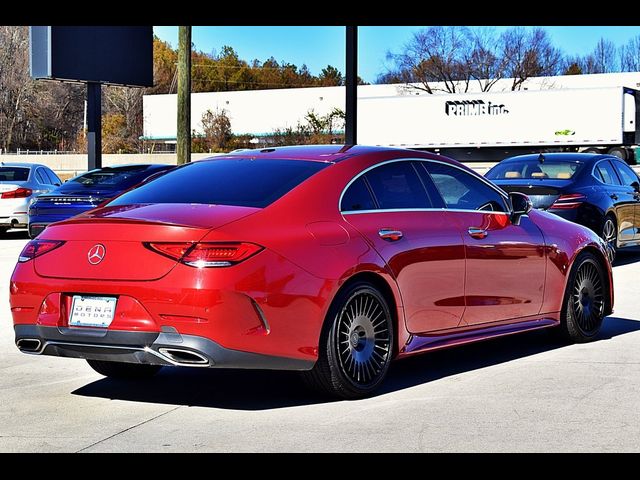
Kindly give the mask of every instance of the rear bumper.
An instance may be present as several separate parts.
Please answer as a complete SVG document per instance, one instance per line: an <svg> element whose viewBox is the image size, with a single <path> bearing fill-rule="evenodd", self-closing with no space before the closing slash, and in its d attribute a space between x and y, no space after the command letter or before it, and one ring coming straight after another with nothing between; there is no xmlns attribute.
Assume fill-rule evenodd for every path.
<svg viewBox="0 0 640 480"><path fill-rule="evenodd" d="M226 349L257 354L262 356L290 358L316 363L320 333L329 302L337 288L337 282L316 278L273 252L266 249L253 258L232 267L223 269L199 269L180 264L174 265L166 275L156 280L129 280L107 281L99 279L79 279L43 277L35 272L37 260L17 264L10 282L10 305L15 327L25 326L50 327L55 331L66 332L73 295L109 296L118 298L115 317L107 330L111 336L118 332L145 332L153 335L176 330L183 338L196 337L207 339ZM144 268L143 261L127 266L127 271L134 272ZM83 256L72 260L77 263L86 260L86 251ZM135 341L131 345L151 344ZM78 332L77 328L68 332Z"/></svg>
<svg viewBox="0 0 640 480"><path fill-rule="evenodd" d="M259 354L225 348L210 339L198 336L181 334L171 327L164 327L161 332L118 331L88 328L72 328L50 327L35 325L15 325L15 345L24 353L117 362L177 366L254 369L293 370L310 370L316 362L305 360Z"/></svg>
<svg viewBox="0 0 640 480"><path fill-rule="evenodd" d="M27 211L30 198L8 199L3 199L0 203L0 226L3 227L11 226L22 227L26 226L28 222L28 216Z"/></svg>
<svg viewBox="0 0 640 480"><path fill-rule="evenodd" d="M8 216L0 216L0 227L26 227L28 223L28 215L24 214L12 214Z"/></svg>

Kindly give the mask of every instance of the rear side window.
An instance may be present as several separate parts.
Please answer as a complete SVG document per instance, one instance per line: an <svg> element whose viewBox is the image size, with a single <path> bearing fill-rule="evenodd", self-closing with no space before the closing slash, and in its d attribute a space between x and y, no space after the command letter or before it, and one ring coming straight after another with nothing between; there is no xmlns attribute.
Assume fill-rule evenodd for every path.
<svg viewBox="0 0 640 480"><path fill-rule="evenodd" d="M349 186L344 195L340 207L341 211L350 211L371 210L376 208L370 192L362 176L360 177Z"/></svg>
<svg viewBox="0 0 640 480"><path fill-rule="evenodd" d="M366 179L371 187L380 209L423 208L428 208L432 207L425 189L412 164L408 161L390 163L373 169L365 174Z"/></svg>
<svg viewBox="0 0 640 480"><path fill-rule="evenodd" d="M48 169L45 169L45 172L49 180L50 185L51 184L62 183L61 181L53 171Z"/></svg>
<svg viewBox="0 0 640 480"><path fill-rule="evenodd" d="M48 178L46 174L42 168L38 168L35 173L36 178L39 183L42 184L49 184L49 182Z"/></svg>
<svg viewBox="0 0 640 480"><path fill-rule="evenodd" d="M295 160L262 160L236 158L194 162L178 168L117 198L108 205L162 203L217 204L264 208L319 171L330 165L322 162Z"/></svg>
<svg viewBox="0 0 640 480"><path fill-rule="evenodd" d="M618 178L614 170L609 161L605 160L600 162L596 166L595 171L597 178L601 181L606 184L613 185L620 185Z"/></svg>
<svg viewBox="0 0 640 480"><path fill-rule="evenodd" d="M447 207L453 209L507 212L503 197L495 190L482 181L459 169L442 164L425 161L424 165L445 202Z"/></svg>
<svg viewBox="0 0 640 480"><path fill-rule="evenodd" d="M29 174L30 168L10 167L0 167L0 182L7 181L27 181Z"/></svg>

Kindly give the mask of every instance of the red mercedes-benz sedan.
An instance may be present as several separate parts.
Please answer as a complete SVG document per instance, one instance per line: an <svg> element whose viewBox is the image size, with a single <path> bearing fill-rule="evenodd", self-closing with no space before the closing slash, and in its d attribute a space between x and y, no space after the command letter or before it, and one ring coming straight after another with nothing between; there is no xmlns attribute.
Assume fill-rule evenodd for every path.
<svg viewBox="0 0 640 480"><path fill-rule="evenodd" d="M136 378L154 375L162 366L179 366L300 370L311 386L346 399L369 395L383 381L391 360L430 350L541 328L556 327L574 342L593 340L613 305L612 276L605 245L592 231L532 207L525 195L505 192L458 162L424 152L357 146L276 147L238 153L190 163L125 193L99 208L49 227L23 249L10 282L10 301L18 348L25 353L83 358L101 375Z"/></svg>

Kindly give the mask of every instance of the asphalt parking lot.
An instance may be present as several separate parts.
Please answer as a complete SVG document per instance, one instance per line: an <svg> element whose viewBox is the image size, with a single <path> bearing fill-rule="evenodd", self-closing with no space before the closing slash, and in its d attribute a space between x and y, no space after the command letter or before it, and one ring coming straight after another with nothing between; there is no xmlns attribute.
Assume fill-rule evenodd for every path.
<svg viewBox="0 0 640 480"><path fill-rule="evenodd" d="M133 384L104 379L81 360L28 356L15 349L8 299L9 278L18 255L27 240L24 232L12 231L0 238L0 451L74 452L129 451L248 451L265 452L298 451L364 452L383 451L528 451L571 452L640 450L640 296L637 284L640 278L640 252L621 253L614 269L616 312L606 319L599 341L580 345L564 345L553 340L546 332L536 332L428 354L394 364L383 390L373 398L357 401L328 401L306 391L294 373L165 368L155 379Z"/></svg>

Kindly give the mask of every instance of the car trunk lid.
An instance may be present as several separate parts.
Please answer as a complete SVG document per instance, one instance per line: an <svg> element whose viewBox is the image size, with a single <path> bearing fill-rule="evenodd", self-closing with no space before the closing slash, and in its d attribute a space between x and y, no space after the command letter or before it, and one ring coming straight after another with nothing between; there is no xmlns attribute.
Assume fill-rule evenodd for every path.
<svg viewBox="0 0 640 480"><path fill-rule="evenodd" d="M97 280L121 280L142 281L153 280L163 277L176 265L177 261L154 252L144 246L148 242L198 242L211 230L254 213L260 209L217 205L188 205L159 204L155 205L132 205L100 208L65 221L51 225L40 234L39 239L65 240L65 244L50 253L34 258L35 271L43 277Z"/></svg>
<svg viewBox="0 0 640 480"><path fill-rule="evenodd" d="M565 189L571 184L571 180L546 180L543 182L535 179L527 180L493 180L493 182L505 191L509 193L514 192L518 192L526 194L530 199L534 208L547 210L563 193Z"/></svg>

